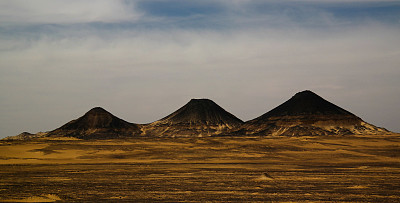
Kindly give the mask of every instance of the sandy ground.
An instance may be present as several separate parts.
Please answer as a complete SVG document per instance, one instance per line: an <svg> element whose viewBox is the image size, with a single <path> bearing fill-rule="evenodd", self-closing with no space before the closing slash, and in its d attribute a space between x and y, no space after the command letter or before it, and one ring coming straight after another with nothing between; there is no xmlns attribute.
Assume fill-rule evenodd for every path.
<svg viewBox="0 0 400 203"><path fill-rule="evenodd" d="M126 140L112 140L90 141L66 139L23 141L0 141L0 201L41 202L53 202L112 201L121 202L166 201L170 202L187 201L195 202L214 201L245 201L250 202L281 201L311 201L315 202L334 201L369 202L400 202L400 135L386 136L326 137L309 137L289 138L285 137L267 138L247 137L233 138L229 137L213 138L138 138Z"/></svg>

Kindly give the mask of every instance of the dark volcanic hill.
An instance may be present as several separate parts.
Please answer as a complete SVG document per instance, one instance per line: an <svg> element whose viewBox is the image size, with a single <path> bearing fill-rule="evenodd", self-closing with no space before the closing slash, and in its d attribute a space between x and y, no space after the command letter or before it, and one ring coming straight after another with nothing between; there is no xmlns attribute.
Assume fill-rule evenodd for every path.
<svg viewBox="0 0 400 203"><path fill-rule="evenodd" d="M218 134L239 126L244 122L228 112L211 100L207 99L192 99L185 105L171 114L163 118L144 127L144 135L173 137L208 136Z"/></svg>
<svg viewBox="0 0 400 203"><path fill-rule="evenodd" d="M334 135L357 134L379 134L388 133L388 131L382 128L379 128L365 122L360 118L353 114L333 104L314 93L308 90L296 94L287 101L275 108L259 117L245 123L240 130L235 132L236 134L257 135L281 135L292 136L315 135Z"/></svg>
<svg viewBox="0 0 400 203"><path fill-rule="evenodd" d="M353 117L353 118L358 119L355 115L333 104L311 91L307 90L306 91L300 92L296 94L290 99L277 107L258 118L255 119L259 120L263 120L266 118L284 116L293 116L316 115L337 115Z"/></svg>
<svg viewBox="0 0 400 203"><path fill-rule="evenodd" d="M71 121L57 129L54 130L48 133L47 136L52 137L74 137L84 139L103 139L123 137L131 137L137 135L141 133L140 127L136 124L130 123L119 118L113 115L107 111L100 107L95 107L79 118Z"/></svg>

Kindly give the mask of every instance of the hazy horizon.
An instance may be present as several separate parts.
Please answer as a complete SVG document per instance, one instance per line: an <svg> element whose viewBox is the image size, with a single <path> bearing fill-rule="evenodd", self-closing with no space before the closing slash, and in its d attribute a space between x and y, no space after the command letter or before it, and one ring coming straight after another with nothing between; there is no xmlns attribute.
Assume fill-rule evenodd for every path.
<svg viewBox="0 0 400 203"><path fill-rule="evenodd" d="M137 123L148 123L162 118L176 110L193 98L209 98L228 111L244 121L260 116L287 100L296 93L305 90L311 90L325 99L355 114L367 122L400 133L400 88L400 1L356 0L331 0L327 1L309 0L268 1L254 0L206 0L202 1L160 0L115 1L101 0L95 2L87 0L39 0L35 1L5 0L0 2L0 138L15 135L25 131L33 133L56 129L70 120L78 118L93 107L100 106L126 121Z"/></svg>

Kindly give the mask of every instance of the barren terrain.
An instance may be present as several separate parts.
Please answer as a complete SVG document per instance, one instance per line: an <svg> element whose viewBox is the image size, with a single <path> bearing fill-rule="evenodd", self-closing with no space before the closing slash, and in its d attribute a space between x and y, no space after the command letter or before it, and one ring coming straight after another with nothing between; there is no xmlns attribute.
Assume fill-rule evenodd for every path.
<svg viewBox="0 0 400 203"><path fill-rule="evenodd" d="M83 140L62 138L56 139L40 139L29 141L0 141L0 201L48 201L83 202L108 201L125 202L162 201L174 202L235 201L259 202L272 201L305 201L400 202L400 135L384 136L322 137L248 137L168 138L141 138L118 140Z"/></svg>

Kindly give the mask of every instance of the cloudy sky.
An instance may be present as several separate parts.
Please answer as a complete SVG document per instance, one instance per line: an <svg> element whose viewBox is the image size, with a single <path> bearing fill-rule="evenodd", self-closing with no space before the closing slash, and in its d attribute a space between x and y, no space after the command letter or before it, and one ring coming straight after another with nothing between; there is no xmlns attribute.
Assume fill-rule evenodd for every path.
<svg viewBox="0 0 400 203"><path fill-rule="evenodd" d="M202 0L195 1L181 0L96 0L37 0L33 1L15 0L1 0L0 7L0 138L28 131L33 133L52 130L82 115L93 107L101 106L121 118L134 123L148 123L159 119L176 110L193 98L210 98L227 110L245 121L260 116L288 99L297 92L308 89L357 115L366 121L400 133L400 1L364 0Z"/></svg>

